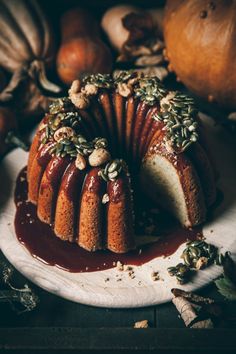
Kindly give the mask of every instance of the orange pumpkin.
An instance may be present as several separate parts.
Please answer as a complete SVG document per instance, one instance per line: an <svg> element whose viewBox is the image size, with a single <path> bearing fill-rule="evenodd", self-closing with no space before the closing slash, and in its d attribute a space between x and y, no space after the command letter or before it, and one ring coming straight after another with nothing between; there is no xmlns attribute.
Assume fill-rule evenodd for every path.
<svg viewBox="0 0 236 354"><path fill-rule="evenodd" d="M164 34L166 46L166 54L170 63L170 67L177 75L180 80L193 92L197 95L219 104L230 109L236 109L236 0L217 0L212 1L198 0L168 0L166 5L164 23Z"/></svg>
<svg viewBox="0 0 236 354"><path fill-rule="evenodd" d="M96 72L105 73L109 73L112 68L112 56L110 50L100 37L98 24L88 11L77 8L66 12L61 21L62 43L57 56L57 71L60 78L65 84L70 85L72 81L87 74L98 73Z"/></svg>

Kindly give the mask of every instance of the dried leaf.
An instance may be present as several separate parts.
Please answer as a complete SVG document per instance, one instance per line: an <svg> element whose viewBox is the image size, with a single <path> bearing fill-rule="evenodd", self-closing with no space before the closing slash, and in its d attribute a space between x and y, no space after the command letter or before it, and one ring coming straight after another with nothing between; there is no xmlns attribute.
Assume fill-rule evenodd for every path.
<svg viewBox="0 0 236 354"><path fill-rule="evenodd" d="M137 66L141 66L143 67L150 66L154 66L160 64L164 62L164 58L162 54L156 54L154 55L143 55L136 59L134 64Z"/></svg>
<svg viewBox="0 0 236 354"><path fill-rule="evenodd" d="M180 289L174 288L176 289L172 289L172 293L176 296L172 301L176 307L181 316L185 323L185 325L191 328L213 328L214 326L213 320L215 320L221 316L222 316L222 309L220 305L215 303L213 299L207 298L188 292L186 292Z"/></svg>
<svg viewBox="0 0 236 354"><path fill-rule="evenodd" d="M11 290L4 290L0 291L0 302L9 302L13 310L20 314L24 312L31 311L38 305L39 299L35 293L31 290L26 283L23 288L16 288L12 283L12 279L14 271L13 267L5 262L0 262L0 271L1 269L0 278L3 283L7 285ZM14 305L17 304L18 306ZM19 307L20 304L20 309Z"/></svg>
<svg viewBox="0 0 236 354"><path fill-rule="evenodd" d="M216 280L215 279L215 283L218 289L218 290L221 294L223 296L229 300L234 301L236 301L236 287L228 277L224 276L220 278Z"/></svg>
<svg viewBox="0 0 236 354"><path fill-rule="evenodd" d="M226 252L225 257L224 255L223 266L225 278L226 276L236 287L236 264L230 256L229 252Z"/></svg>
<svg viewBox="0 0 236 354"><path fill-rule="evenodd" d="M214 325L211 319L205 319L207 320L199 321L191 325L191 328L196 328L194 329L198 328L202 329L203 328L214 328Z"/></svg>
<svg viewBox="0 0 236 354"><path fill-rule="evenodd" d="M163 66L150 66L143 68L139 68L135 69L138 73L142 73L144 75L151 77L156 77L161 81L163 81L169 74L167 68Z"/></svg>
<svg viewBox="0 0 236 354"><path fill-rule="evenodd" d="M197 303L202 305L203 304L213 304L214 302L214 300L210 298L206 298L190 292L187 292L181 289L175 288L174 287L171 291L174 295L175 297L179 297L179 296L183 297L187 299L191 302Z"/></svg>
<svg viewBox="0 0 236 354"><path fill-rule="evenodd" d="M232 258L230 256L229 252L225 252L227 253L223 256L223 263L224 275L215 281L216 287L217 285L218 290L221 294L223 296L229 300L234 301L236 301L236 264Z"/></svg>
<svg viewBox="0 0 236 354"><path fill-rule="evenodd" d="M184 322L187 327L198 317L196 312L192 305L191 304L186 298L179 296L174 298L173 297L172 301L182 318Z"/></svg>

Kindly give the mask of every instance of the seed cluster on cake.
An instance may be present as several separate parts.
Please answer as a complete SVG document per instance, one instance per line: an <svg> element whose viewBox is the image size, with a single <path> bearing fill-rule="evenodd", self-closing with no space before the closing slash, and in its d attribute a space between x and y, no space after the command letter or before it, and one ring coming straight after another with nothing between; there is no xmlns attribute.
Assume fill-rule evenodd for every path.
<svg viewBox="0 0 236 354"><path fill-rule="evenodd" d="M166 137L176 151L179 152L186 150L190 145L198 140L198 132L197 111L194 104L194 100L190 97L180 92L171 92L166 89L157 77L148 77L133 71L121 71L113 78L108 74L99 74L87 76L82 80L75 80L69 92L69 97L76 107L83 110L89 106L93 96L98 94L99 89L112 89L119 93L122 97L130 97L131 95L150 106L158 105L160 108L160 112L153 115L153 119L163 122L166 133Z"/></svg>
<svg viewBox="0 0 236 354"><path fill-rule="evenodd" d="M99 137L89 141L82 135L80 133L80 125L81 117L75 107L68 98L62 98L57 100L50 106L49 113L47 117L47 123L42 125L39 130L43 130L41 137L41 143L45 144L50 141L54 142L50 150L50 154L60 157L70 156L71 158L75 158L75 164L77 168L81 170L85 169L88 165L94 167L102 166L99 174L106 182L115 180L125 168L125 162L121 159L116 159L112 160L108 147L108 143L105 138Z"/></svg>

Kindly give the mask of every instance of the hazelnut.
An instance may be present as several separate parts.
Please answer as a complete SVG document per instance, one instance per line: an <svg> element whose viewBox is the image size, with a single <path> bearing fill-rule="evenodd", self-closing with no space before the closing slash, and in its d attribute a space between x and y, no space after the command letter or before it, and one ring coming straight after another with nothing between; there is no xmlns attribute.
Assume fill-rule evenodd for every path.
<svg viewBox="0 0 236 354"><path fill-rule="evenodd" d="M76 93L72 94L69 94L69 96L73 104L79 109L84 109L88 107L90 102L87 96L83 93Z"/></svg>
<svg viewBox="0 0 236 354"><path fill-rule="evenodd" d="M69 95L77 93L79 93L81 89L81 81L79 80L74 80L71 85L71 88L69 90Z"/></svg>
<svg viewBox="0 0 236 354"><path fill-rule="evenodd" d="M89 164L94 167L99 166L109 161L111 158L110 154L106 149L102 148L97 148L99 149L95 149L90 155L88 159L89 160Z"/></svg>
<svg viewBox="0 0 236 354"><path fill-rule="evenodd" d="M54 140L58 142L60 142L62 140L67 138L68 139L74 136L75 136L75 132L72 128L68 127L62 127L58 129L57 129L54 134Z"/></svg>
<svg viewBox="0 0 236 354"><path fill-rule="evenodd" d="M130 87L125 83L118 83L117 89L119 94L123 97L127 97L131 95L132 92Z"/></svg>
<svg viewBox="0 0 236 354"><path fill-rule="evenodd" d="M76 158L75 163L76 168L78 168L80 170L84 170L86 167L86 161L83 155L82 155L78 153Z"/></svg>
<svg viewBox="0 0 236 354"><path fill-rule="evenodd" d="M95 85L91 84L86 84L84 88L83 87L82 92L90 96L90 95L93 96L91 95L96 95L98 91L98 89Z"/></svg>

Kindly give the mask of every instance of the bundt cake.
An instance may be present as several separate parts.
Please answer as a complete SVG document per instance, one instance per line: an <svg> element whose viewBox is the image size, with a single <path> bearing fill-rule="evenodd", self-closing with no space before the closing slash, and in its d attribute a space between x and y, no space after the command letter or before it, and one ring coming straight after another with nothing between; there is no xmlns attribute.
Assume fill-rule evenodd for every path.
<svg viewBox="0 0 236 354"><path fill-rule="evenodd" d="M184 227L192 227L205 221L207 208L214 202L216 194L214 173L207 154L201 125L192 99L178 92L168 92L157 78L143 76L134 72L122 72L114 78L109 75L93 75L74 81L69 91L69 97L59 99L52 104L49 111L40 124L30 149L27 172L29 200L37 205L38 216L42 221L51 225L54 229L55 234L63 240L71 241L90 251L106 248L117 253L124 253L135 247L134 229L133 192L140 193L153 199L156 203L174 215Z"/></svg>

